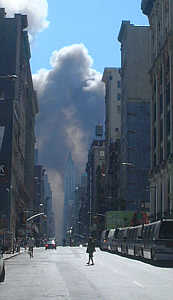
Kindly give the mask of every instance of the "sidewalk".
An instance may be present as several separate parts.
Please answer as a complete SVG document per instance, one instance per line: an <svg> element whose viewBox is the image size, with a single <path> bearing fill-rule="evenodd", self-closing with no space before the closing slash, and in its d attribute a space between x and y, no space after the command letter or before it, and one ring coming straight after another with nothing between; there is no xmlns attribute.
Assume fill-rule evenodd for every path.
<svg viewBox="0 0 173 300"><path fill-rule="evenodd" d="M25 252L24 248L23 248L19 251L21 252L17 252L8 254L3 254L3 260L7 260L16 256Z"/></svg>

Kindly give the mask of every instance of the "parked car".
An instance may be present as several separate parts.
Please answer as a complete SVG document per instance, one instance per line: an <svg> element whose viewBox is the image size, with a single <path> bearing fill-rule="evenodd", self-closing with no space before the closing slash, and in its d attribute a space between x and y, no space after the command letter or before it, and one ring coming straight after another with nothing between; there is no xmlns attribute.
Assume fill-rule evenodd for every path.
<svg viewBox="0 0 173 300"><path fill-rule="evenodd" d="M45 244L45 248L46 250L49 249L56 249L56 244L55 240L51 240L47 241L47 243Z"/></svg>
<svg viewBox="0 0 173 300"><path fill-rule="evenodd" d="M3 259L2 250L0 253L0 282L3 282L5 279L5 267Z"/></svg>

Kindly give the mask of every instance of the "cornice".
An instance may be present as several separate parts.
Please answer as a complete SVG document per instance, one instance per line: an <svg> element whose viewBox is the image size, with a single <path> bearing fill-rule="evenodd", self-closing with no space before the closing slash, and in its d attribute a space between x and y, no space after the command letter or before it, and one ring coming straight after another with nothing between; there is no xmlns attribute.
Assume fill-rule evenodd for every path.
<svg viewBox="0 0 173 300"><path fill-rule="evenodd" d="M125 21L126 20L123 20L121 26L118 37L118 41L122 43L124 36L124 34L128 25L129 27L131 25L129 20Z"/></svg>
<svg viewBox="0 0 173 300"><path fill-rule="evenodd" d="M142 0L141 7L142 10L145 15L149 16L151 13L155 0Z"/></svg>

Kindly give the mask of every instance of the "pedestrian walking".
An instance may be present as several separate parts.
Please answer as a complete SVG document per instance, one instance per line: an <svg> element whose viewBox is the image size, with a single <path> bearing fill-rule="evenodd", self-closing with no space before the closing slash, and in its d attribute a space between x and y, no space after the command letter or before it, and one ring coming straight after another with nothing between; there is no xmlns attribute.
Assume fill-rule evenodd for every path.
<svg viewBox="0 0 173 300"><path fill-rule="evenodd" d="M88 259L87 265L89 265L91 261L91 266L92 265L94 265L93 254L96 250L95 249L95 243L93 237L90 236L89 238L86 252L89 254L89 261Z"/></svg>
<svg viewBox="0 0 173 300"><path fill-rule="evenodd" d="M29 239L28 244L28 252L30 256L31 259L34 255L33 254L33 250L35 243L35 241L33 237Z"/></svg>

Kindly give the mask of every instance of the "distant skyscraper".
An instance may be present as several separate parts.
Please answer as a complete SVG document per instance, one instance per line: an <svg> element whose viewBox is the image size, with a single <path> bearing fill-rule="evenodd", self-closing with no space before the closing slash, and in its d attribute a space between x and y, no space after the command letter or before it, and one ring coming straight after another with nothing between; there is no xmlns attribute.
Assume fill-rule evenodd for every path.
<svg viewBox="0 0 173 300"><path fill-rule="evenodd" d="M118 202L119 194L119 168L117 163L119 159L118 160L119 147L119 143L121 128L121 84L120 69L111 67L112 68L105 68L102 80L105 84L105 168L104 172L105 176L105 189L106 209L110 209L115 210L119 208Z"/></svg>
<svg viewBox="0 0 173 300"><path fill-rule="evenodd" d="M95 134L96 134L96 138L102 138L103 136L103 126L101 124L97 124L99 125L96 125Z"/></svg>
<svg viewBox="0 0 173 300"><path fill-rule="evenodd" d="M65 167L64 178L64 237L65 237L67 232L71 226L72 222L72 208L74 204L74 194L76 182L76 173L74 163L72 159L71 153L69 153Z"/></svg>
<svg viewBox="0 0 173 300"><path fill-rule="evenodd" d="M150 108L152 95L151 94L151 87L149 79L149 73L150 62L149 58L150 52L150 30L148 26L135 26L130 23L130 21L122 21L121 28L119 34L118 39L121 44L121 162L133 163L134 167L121 166L121 203L125 202L127 210L141 210L142 206L148 209L149 207L149 193L146 193L146 188L148 185L148 174L150 166Z"/></svg>
<svg viewBox="0 0 173 300"><path fill-rule="evenodd" d="M105 68L102 80L105 84L105 138L107 146L108 148L111 142L115 142L119 137L120 139L121 123L121 84L120 69L118 68Z"/></svg>

